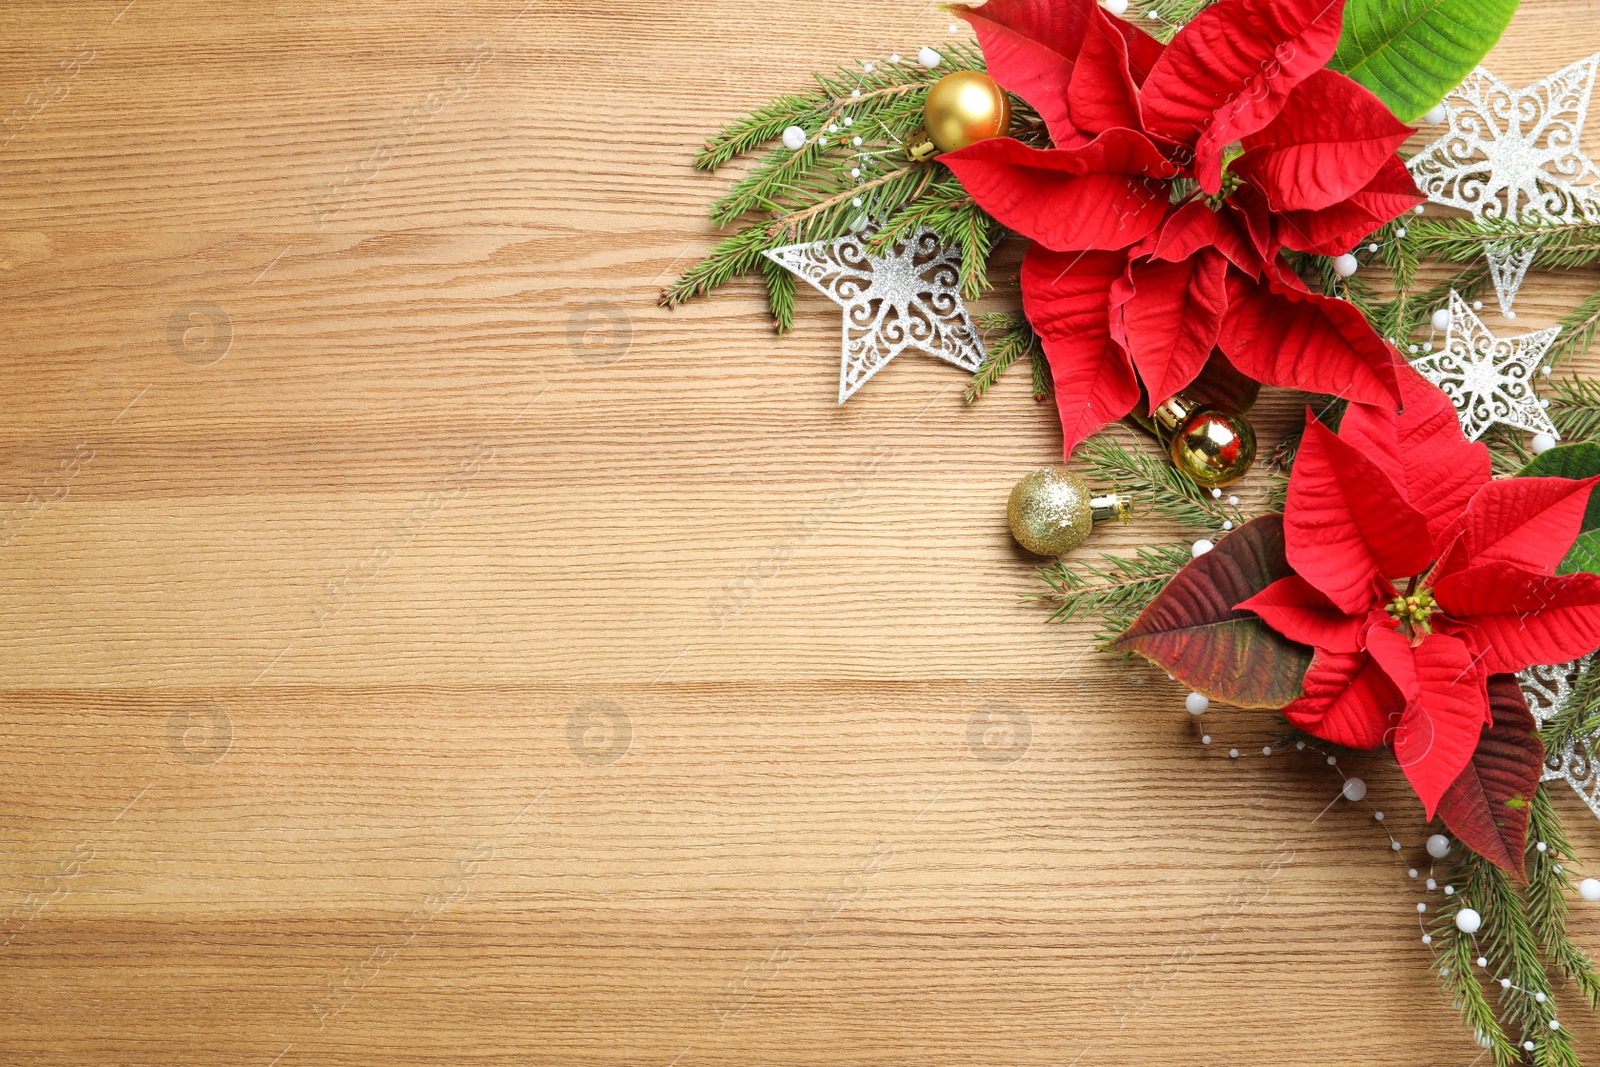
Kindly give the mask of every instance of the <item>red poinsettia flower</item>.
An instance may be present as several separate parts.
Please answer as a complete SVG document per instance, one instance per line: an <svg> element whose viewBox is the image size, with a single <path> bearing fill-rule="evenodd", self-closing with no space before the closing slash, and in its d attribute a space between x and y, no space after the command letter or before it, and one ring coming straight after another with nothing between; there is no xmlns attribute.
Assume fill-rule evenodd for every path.
<svg viewBox="0 0 1600 1067"><path fill-rule="evenodd" d="M1282 261L1282 249L1336 255L1423 199L1394 151L1410 133L1373 94L1343 75L1324 68L1340 36L1344 0L1220 0L1196 17L1166 46L1088 0L990 0L981 9L960 11L977 32L992 77L1038 110L1056 147L1039 151L1007 137L987 140L941 157L979 204L1000 222L1034 240L1021 271L1024 307L1051 360L1068 455L1080 440L1135 408L1143 386L1152 408L1189 384L1218 347L1238 370L1263 383L1328 393L1375 405L1397 397L1391 351L1350 304L1310 293Z"/></svg>
<svg viewBox="0 0 1600 1067"><path fill-rule="evenodd" d="M1465 439L1450 400L1407 365L1398 368L1404 411L1397 415L1392 406L1351 405L1337 435L1311 416L1291 475L1284 521L1287 561L1295 572L1239 605L1288 638L1315 648L1300 697L1283 710L1290 723L1328 741L1367 750L1389 744L1430 816L1472 755L1490 715L1489 676L1575 659L1600 647L1600 574L1554 574L1578 535L1595 479L1491 478L1488 449Z"/></svg>

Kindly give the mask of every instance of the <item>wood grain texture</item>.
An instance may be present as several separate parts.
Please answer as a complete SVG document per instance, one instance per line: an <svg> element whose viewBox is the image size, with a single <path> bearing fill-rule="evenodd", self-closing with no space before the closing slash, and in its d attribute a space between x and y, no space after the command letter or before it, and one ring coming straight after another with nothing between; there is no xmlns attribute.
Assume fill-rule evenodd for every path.
<svg viewBox="0 0 1600 1067"><path fill-rule="evenodd" d="M828 65L945 40L949 17L913 2L319 1L11 0L0 14L0 270L6 367L0 463L0 1063L35 1065L708 1064L1469 1064L1476 1052L1428 975L1406 863L1424 863L1418 807L1392 769L1361 764L1402 853L1364 808L1330 810L1338 775L1304 755L1261 757L1261 717L1214 710L1209 750L1164 675L1093 652L1086 629L1047 626L1002 518L1010 484L1057 453L1058 433L1019 375L967 410L954 369L908 355L836 408L837 309L803 295L794 335L773 338L754 282L668 314L654 294L713 239L702 210L727 179L689 170L693 145L728 118ZM1588 0L1527 0L1490 64L1522 83L1600 48L1600 16ZM1598 279L1538 275L1521 298L1519 327L1548 326ZM1096 537L1109 550L1174 533L1145 520ZM1296 418L1292 399L1272 397L1259 424L1269 439ZM1600 830L1565 796L1561 808L1589 855ZM1600 950L1600 921L1587 909L1573 920L1580 943Z"/></svg>

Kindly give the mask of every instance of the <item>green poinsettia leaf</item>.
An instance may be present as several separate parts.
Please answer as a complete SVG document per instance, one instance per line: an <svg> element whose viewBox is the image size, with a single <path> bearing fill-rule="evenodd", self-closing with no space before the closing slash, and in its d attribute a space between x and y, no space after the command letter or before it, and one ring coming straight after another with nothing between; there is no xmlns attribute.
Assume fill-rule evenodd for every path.
<svg viewBox="0 0 1600 1067"><path fill-rule="evenodd" d="M1437 811L1450 831L1477 854L1509 873L1517 882L1525 882L1526 837L1530 806L1544 770L1545 750L1517 679L1509 674L1490 677L1487 688L1494 724L1485 727L1470 762L1441 798Z"/></svg>
<svg viewBox="0 0 1600 1067"><path fill-rule="evenodd" d="M1286 561L1282 515L1262 516L1226 535L1212 550L1188 563L1163 589L1129 629L1111 643L1112 650L1138 653L1190 688L1215 699L1246 708L1282 708L1301 694L1302 679L1312 659L1312 648L1288 640L1266 626L1256 615L1233 607L1293 572Z"/></svg>
<svg viewBox="0 0 1600 1067"><path fill-rule="evenodd" d="M1330 66L1356 80L1382 99L1400 120L1411 124L1435 106L1473 70L1498 40L1517 9L1520 0L1348 0L1341 38Z"/></svg>
<svg viewBox="0 0 1600 1067"><path fill-rule="evenodd" d="M1536 457L1518 473L1518 477L1558 477L1582 480L1600 474L1600 444L1589 442L1553 448ZM1558 574L1568 574L1583 571L1600 573L1600 493L1592 493L1577 540L1558 568Z"/></svg>

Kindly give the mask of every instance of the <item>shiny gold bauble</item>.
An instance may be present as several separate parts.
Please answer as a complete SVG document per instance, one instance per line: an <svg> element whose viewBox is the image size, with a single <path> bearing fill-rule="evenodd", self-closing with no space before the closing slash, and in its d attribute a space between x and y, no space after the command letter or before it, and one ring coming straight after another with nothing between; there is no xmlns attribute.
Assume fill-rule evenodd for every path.
<svg viewBox="0 0 1600 1067"><path fill-rule="evenodd" d="M1181 393L1160 405L1152 415L1175 466L1199 485L1209 488L1220 488L1236 482L1247 473L1254 461L1257 445L1253 428L1245 416L1224 408L1195 404Z"/></svg>
<svg viewBox="0 0 1600 1067"><path fill-rule="evenodd" d="M928 92L924 108L924 126L928 139L942 152L956 151L978 141L1005 135L1010 128L1011 110L1007 94L991 77L978 71L958 71L941 78Z"/></svg>
<svg viewBox="0 0 1600 1067"><path fill-rule="evenodd" d="M1040 556L1058 556L1071 551L1086 541L1095 522L1111 518L1126 519L1127 507L1114 493L1096 497L1078 475L1061 466L1037 469L1015 483L1008 502L1008 520L1013 536L1022 547Z"/></svg>

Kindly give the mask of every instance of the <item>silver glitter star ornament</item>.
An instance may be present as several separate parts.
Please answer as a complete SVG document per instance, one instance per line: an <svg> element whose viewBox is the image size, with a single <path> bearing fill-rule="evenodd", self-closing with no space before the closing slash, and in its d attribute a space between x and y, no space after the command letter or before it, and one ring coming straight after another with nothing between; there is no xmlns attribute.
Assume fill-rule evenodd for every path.
<svg viewBox="0 0 1600 1067"><path fill-rule="evenodd" d="M1501 423L1536 433L1542 432L1559 437L1532 385L1540 364L1561 328L1555 327L1508 339L1496 338L1458 293L1452 290L1450 297L1450 323L1444 348L1413 359L1412 365L1451 398L1467 439L1476 441L1492 424Z"/></svg>
<svg viewBox="0 0 1600 1067"><path fill-rule="evenodd" d="M1408 164L1417 184L1432 202L1468 211L1479 219L1550 223L1600 222L1600 170L1579 148L1600 53L1575 63L1521 90L1515 90L1481 66L1444 100L1449 131L1421 151ZM1485 247L1502 311L1509 312L1533 257L1533 248L1514 254L1502 243L1490 241Z"/></svg>
<svg viewBox="0 0 1600 1067"><path fill-rule="evenodd" d="M1600 735L1570 737L1559 751L1546 750L1546 763L1541 781L1565 780L1596 816L1600 818L1600 766L1596 763L1600 752ZM1595 662L1596 653L1583 659L1560 665L1531 667L1519 673L1518 678L1531 711L1540 729L1564 710L1571 698L1577 677Z"/></svg>
<svg viewBox="0 0 1600 1067"><path fill-rule="evenodd" d="M769 250L764 255L817 288L844 309L839 404L843 403L879 370L907 348L915 348L974 373L981 365L985 353L977 331L964 306L959 290L960 252L943 246L931 231L921 231L882 253L868 253L869 230L830 241L791 245Z"/></svg>

